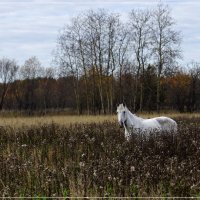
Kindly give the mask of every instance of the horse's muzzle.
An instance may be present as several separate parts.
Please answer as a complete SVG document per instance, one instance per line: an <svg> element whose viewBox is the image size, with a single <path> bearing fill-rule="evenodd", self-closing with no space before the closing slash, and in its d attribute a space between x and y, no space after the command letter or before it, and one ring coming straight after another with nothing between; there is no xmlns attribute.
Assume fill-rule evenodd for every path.
<svg viewBox="0 0 200 200"><path fill-rule="evenodd" d="M120 128L124 128L122 127L127 126L126 121L126 119L124 122L120 122Z"/></svg>

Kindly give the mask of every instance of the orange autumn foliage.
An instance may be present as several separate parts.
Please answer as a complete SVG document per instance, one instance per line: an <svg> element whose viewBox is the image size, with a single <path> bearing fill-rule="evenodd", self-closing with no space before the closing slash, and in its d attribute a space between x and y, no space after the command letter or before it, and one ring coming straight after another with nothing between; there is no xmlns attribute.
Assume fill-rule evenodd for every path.
<svg viewBox="0 0 200 200"><path fill-rule="evenodd" d="M184 88L189 86L191 82L191 77L189 75L181 73L179 73L171 77L163 78L161 80L161 85L168 85L172 88Z"/></svg>

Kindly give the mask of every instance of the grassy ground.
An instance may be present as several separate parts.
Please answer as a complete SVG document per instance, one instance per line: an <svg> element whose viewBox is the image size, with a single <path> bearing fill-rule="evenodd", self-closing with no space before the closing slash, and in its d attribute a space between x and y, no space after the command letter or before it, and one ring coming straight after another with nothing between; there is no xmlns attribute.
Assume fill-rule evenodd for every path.
<svg viewBox="0 0 200 200"><path fill-rule="evenodd" d="M68 125L77 123L81 124L82 123L101 123L106 121L113 122L117 121L117 115L88 115L83 115L79 116L75 115L53 115L49 116L41 116L39 117L35 116L31 117L17 116L16 117L8 116L10 117L0 116L0 126L9 126L17 128L19 127L26 126L35 126L45 124L50 124L55 123L61 125ZM166 116L174 118L200 118L200 113L194 113L190 114L186 113L182 114L183 113L175 113L169 112L171 113L163 113L159 114L155 113L148 114L150 113L140 113L136 115L143 117L144 118L148 118L160 116Z"/></svg>
<svg viewBox="0 0 200 200"><path fill-rule="evenodd" d="M130 142L125 141L124 134L124 129L120 129L118 124L116 115L108 116L57 116L35 117L0 117L0 197L32 197L41 196L48 197L63 196L67 197L86 196L99 196L103 197L124 196L133 197L164 196L187 196L200 197L200 150L199 146L200 142L200 114L194 114L190 115L186 114L166 113L161 115L173 117L178 123L178 133L164 133L162 134L154 132L148 136L134 134ZM157 116L157 114L143 114L139 115L146 118Z"/></svg>

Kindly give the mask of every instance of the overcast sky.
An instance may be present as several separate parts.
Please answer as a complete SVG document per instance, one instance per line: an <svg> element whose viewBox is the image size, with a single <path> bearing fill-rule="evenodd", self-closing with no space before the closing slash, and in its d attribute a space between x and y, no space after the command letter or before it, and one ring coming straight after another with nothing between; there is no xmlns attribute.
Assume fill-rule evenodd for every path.
<svg viewBox="0 0 200 200"><path fill-rule="evenodd" d="M33 56L38 57L43 66L51 66L52 54L53 49L55 49L57 36L60 29L69 22L72 17L83 11L87 11L89 9L94 9L103 8L111 12L116 12L121 14L124 20L132 8L142 8L155 6L159 1L147 0L107 0L109 1L103 0L73 0L75 1L64 0L0 0L0 58L7 57L16 60L21 66L25 60ZM183 39L182 44L183 56L182 63L187 63L193 60L200 62L200 0L195 0L191 1L187 0L167 0L161 1L168 4L172 11L172 15L176 22L176 29L181 31Z"/></svg>

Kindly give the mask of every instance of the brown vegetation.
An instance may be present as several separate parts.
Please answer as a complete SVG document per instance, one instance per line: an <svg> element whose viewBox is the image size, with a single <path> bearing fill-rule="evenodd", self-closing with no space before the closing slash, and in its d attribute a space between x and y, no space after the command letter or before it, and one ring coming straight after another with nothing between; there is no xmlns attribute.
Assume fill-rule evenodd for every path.
<svg viewBox="0 0 200 200"><path fill-rule="evenodd" d="M59 125L54 123L45 125L31 126L15 128L0 126L0 138L1 142L0 151L0 196L4 197L13 196L45 196L109 196L127 196L131 197L144 196L198 196L200 193L200 150L199 146L200 140L200 118L178 118L179 129L177 134L171 133L153 133L148 137L144 135L133 135L132 139L130 143L126 142L124 138L124 130L119 128L118 123L110 122L83 124L74 124L69 126Z"/></svg>

